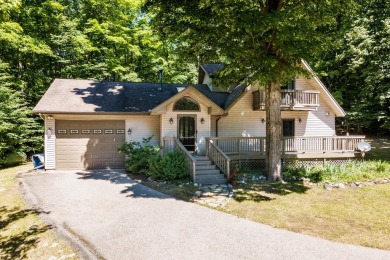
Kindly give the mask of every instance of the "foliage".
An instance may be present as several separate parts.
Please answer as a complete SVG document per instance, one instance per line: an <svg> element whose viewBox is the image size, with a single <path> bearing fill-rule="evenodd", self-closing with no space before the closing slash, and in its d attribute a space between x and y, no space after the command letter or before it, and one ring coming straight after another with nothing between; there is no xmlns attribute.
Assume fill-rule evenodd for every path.
<svg viewBox="0 0 390 260"><path fill-rule="evenodd" d="M180 150L176 149L173 151L168 153L163 156L158 156L153 158L149 161L150 167L148 174L155 180L173 180L182 179L188 176L188 169L187 160L184 154L181 153Z"/></svg>
<svg viewBox="0 0 390 260"><path fill-rule="evenodd" d="M0 162L5 158L14 158L14 155L19 153L23 154L24 152L29 153L41 149L42 137L41 138L42 129L37 119L32 118L26 102L22 94L22 93L14 90L19 88L22 83L13 77L12 76L9 71L9 66L0 59L0 121L2 122L0 125Z"/></svg>
<svg viewBox="0 0 390 260"><path fill-rule="evenodd" d="M42 121L36 116L31 116L31 111L55 77L124 81L158 81L157 72L160 67L164 70L164 81L176 83L196 82L196 69L195 65L179 57L175 46L153 32L149 24L150 16L141 11L141 0L85 1L54 0L48 1L30 1L9 0L0 2L0 47L1 53L0 70L0 113L1 117L0 136L0 158L13 149L20 150L28 153L42 149Z"/></svg>
<svg viewBox="0 0 390 260"><path fill-rule="evenodd" d="M300 74L306 74L301 65L301 59L311 60L317 55L327 49L333 42L339 15L345 12L350 12L354 0L342 1L335 0L323 1L289 1L281 0L259 1L242 1L232 0L226 1L212 0L175 1L165 0L147 0L146 5L149 11L155 14L152 18L155 27L161 35L168 37L179 46L183 54L188 58L198 56L201 60L212 61L223 61L226 65L216 76L213 80L218 87L227 87L243 78L247 83L256 84L267 89L266 118L267 122L266 133L267 137L266 144L269 148L266 155L267 173L268 178L272 180L281 179L280 166L280 143L282 122L280 112L280 85L294 78Z"/></svg>
<svg viewBox="0 0 390 260"><path fill-rule="evenodd" d="M373 160L371 161L350 161L345 164L340 165L336 165L331 163L327 163L321 166L309 167L289 168L285 170L284 175L287 179L294 180L298 180L302 178L309 178L313 182L322 182L326 181L335 182L349 183L357 181L361 181L374 180L378 178L390 178L390 163L382 161Z"/></svg>
<svg viewBox="0 0 390 260"><path fill-rule="evenodd" d="M23 152L17 151L13 151L5 155L4 159L0 160L0 166L5 167L9 167L16 166L25 162L26 162L27 157L25 153Z"/></svg>
<svg viewBox="0 0 390 260"><path fill-rule="evenodd" d="M231 185L236 185L238 180L239 180L239 178L236 172L232 172L229 177L229 183L233 184Z"/></svg>
<svg viewBox="0 0 390 260"><path fill-rule="evenodd" d="M147 138L143 138L143 142L132 141L126 142L119 147L118 150L124 152L127 158L126 161L126 167L129 172L136 173L148 173L150 166L150 162L153 158L158 156L160 149L158 146L154 146L150 145L151 140L153 136Z"/></svg>
<svg viewBox="0 0 390 260"><path fill-rule="evenodd" d="M339 100L347 111L347 117L344 126L348 132L360 133L363 129L367 132L375 133L379 132L386 133L390 133L390 61L389 57L390 47L390 2L381 0L368 0L366 1L358 1L359 9L357 13L346 13L340 23L340 36L334 48L328 50L318 57L317 68L326 84L332 92L337 94Z"/></svg>

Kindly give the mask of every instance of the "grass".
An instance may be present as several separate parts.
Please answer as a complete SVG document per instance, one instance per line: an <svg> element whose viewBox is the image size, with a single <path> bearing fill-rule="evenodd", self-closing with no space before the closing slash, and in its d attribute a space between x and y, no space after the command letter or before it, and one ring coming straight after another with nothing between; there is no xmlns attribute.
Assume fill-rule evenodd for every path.
<svg viewBox="0 0 390 260"><path fill-rule="evenodd" d="M275 227L339 242L390 250L390 189L390 183L356 188L326 190L320 185L312 185L296 182L280 183L258 182L239 184L235 189L235 198L224 207L215 208L221 211L254 221L270 225ZM324 181L329 180L333 182L349 182L371 180L379 178L390 177L390 139L384 138L380 139L367 139L373 149L367 154L365 162L351 162L345 166L339 167L330 165L324 166ZM187 201L192 197L196 189L193 185L187 185L183 182L179 183L165 183L149 181L143 176L129 176L148 186Z"/></svg>
<svg viewBox="0 0 390 260"><path fill-rule="evenodd" d="M38 214L43 212L38 209L32 209L25 203L21 196L19 189L20 182L16 179L18 171L32 169L32 163L0 170L0 259L47 259L51 258L74 259L79 259L72 248L64 241L57 238L53 232L51 226L44 223L40 218Z"/></svg>
<svg viewBox="0 0 390 260"><path fill-rule="evenodd" d="M262 182L239 185L236 189L236 197L221 210L237 216L291 231L315 236L335 241L383 249L390 250L390 190L390 183L351 189L334 189L330 191L323 189L321 185L310 185L296 182L284 183L273 183ZM308 169L306 174L321 173L322 181L341 182L348 183L358 181L374 180L380 178L390 177L390 141L386 138L380 139L367 139L373 148L367 155L365 161L359 162L354 161L342 166L325 165L324 167Z"/></svg>
<svg viewBox="0 0 390 260"><path fill-rule="evenodd" d="M353 189L328 191L318 186L307 186L297 183L258 183L254 184L239 185L235 192L237 197L220 210L237 216L291 231L320 237L330 240L383 249L390 250L390 204L390 184L385 184Z"/></svg>

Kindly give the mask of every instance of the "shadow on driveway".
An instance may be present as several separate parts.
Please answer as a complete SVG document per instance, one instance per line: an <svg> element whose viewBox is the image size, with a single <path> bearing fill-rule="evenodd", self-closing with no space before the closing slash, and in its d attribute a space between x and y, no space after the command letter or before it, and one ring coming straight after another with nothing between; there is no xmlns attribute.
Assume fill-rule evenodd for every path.
<svg viewBox="0 0 390 260"><path fill-rule="evenodd" d="M126 194L126 197L137 198L147 198L170 199L174 199L174 198L145 186L137 183L132 180L126 175L124 170L118 169L114 169L112 170L101 170L81 171L74 173L80 176L78 179L85 180L97 180L108 181L113 184L117 184L126 185L124 189L119 193Z"/></svg>

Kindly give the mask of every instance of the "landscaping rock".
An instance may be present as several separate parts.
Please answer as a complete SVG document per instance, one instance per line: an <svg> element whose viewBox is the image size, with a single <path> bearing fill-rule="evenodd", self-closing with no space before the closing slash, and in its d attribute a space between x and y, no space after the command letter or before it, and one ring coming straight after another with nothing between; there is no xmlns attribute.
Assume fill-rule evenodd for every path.
<svg viewBox="0 0 390 260"><path fill-rule="evenodd" d="M353 183L351 184L350 185L351 188L356 188L358 186L354 183Z"/></svg>
<svg viewBox="0 0 390 260"><path fill-rule="evenodd" d="M323 184L324 189L329 190L329 191L333 189L332 185L330 184L325 183L324 186Z"/></svg>
<svg viewBox="0 0 390 260"><path fill-rule="evenodd" d="M345 189L346 188L344 184L343 183L339 183L335 186L340 189Z"/></svg>
<svg viewBox="0 0 390 260"><path fill-rule="evenodd" d="M384 180L382 179L377 179L373 182L376 184L380 184L384 183Z"/></svg>
<svg viewBox="0 0 390 260"><path fill-rule="evenodd" d="M202 192L200 191L196 191L195 194L196 197L200 197L202 194Z"/></svg>
<svg viewBox="0 0 390 260"><path fill-rule="evenodd" d="M375 183L370 181L366 182L367 187L368 186L372 186L376 184Z"/></svg>

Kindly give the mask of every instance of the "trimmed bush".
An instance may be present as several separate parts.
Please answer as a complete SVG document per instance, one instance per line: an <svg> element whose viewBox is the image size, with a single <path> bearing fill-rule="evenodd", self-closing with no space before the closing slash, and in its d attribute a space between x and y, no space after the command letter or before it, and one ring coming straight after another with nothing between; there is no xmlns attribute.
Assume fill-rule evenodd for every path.
<svg viewBox="0 0 390 260"><path fill-rule="evenodd" d="M154 180L171 180L182 179L188 176L188 168L187 161L184 155L177 149L172 152L168 153L163 156L159 156L152 158L149 163L150 163L149 174Z"/></svg>
<svg viewBox="0 0 390 260"><path fill-rule="evenodd" d="M147 174L149 171L149 161L158 156L160 151L160 147L150 145L150 142L153 136L147 138L143 138L142 143L134 141L127 142L120 146L117 150L124 152L127 157L126 162L126 168L129 172L136 173L142 173Z"/></svg>
<svg viewBox="0 0 390 260"><path fill-rule="evenodd" d="M27 157L25 153L20 151L14 151L4 156L6 157L0 161L0 165L3 167L10 167L18 165L23 163L26 162Z"/></svg>

